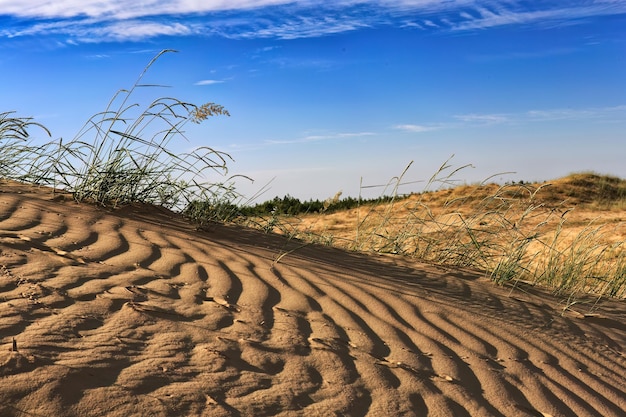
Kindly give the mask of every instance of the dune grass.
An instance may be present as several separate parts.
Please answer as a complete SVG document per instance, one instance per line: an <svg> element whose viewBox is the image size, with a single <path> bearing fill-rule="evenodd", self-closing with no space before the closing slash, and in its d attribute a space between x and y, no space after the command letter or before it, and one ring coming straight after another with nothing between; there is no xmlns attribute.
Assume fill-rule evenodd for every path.
<svg viewBox="0 0 626 417"><path fill-rule="evenodd" d="M159 87L140 83L145 74L163 54L176 51L164 50L155 56L144 69L131 88L118 90L104 110L91 117L71 141L54 140L35 146L30 140L30 128L40 127L49 135L46 129L29 119L12 117L12 113L0 113L0 176L28 183L51 186L72 193L76 201L86 201L113 207L135 202L154 204L182 212L192 201L215 199L222 201L237 198L232 182L232 177L221 181L206 181L207 176L214 171L223 179L227 174L227 164L231 159L229 155L208 147L201 147L180 152L186 146L176 143L176 151L172 150L172 141L186 140L183 128L187 122L199 123L210 117L220 115L229 116L229 112L217 103L207 103L199 106L169 97L159 97L146 104L133 102L134 93L139 89Z"/></svg>
<svg viewBox="0 0 626 417"><path fill-rule="evenodd" d="M0 178L21 178L27 175L31 167L31 161L37 153L37 149L28 145L29 132L32 127L38 127L50 137L50 133L45 127L29 118L19 117L14 117L14 112L4 112L0 114Z"/></svg>

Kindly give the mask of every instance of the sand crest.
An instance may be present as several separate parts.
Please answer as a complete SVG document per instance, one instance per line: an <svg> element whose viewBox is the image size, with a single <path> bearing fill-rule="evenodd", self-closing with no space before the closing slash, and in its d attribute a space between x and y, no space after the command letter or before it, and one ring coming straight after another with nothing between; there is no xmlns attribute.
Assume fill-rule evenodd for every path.
<svg viewBox="0 0 626 417"><path fill-rule="evenodd" d="M201 232L165 210L137 205L114 211L75 202L51 191L2 181L0 185L0 416L269 416L622 416L626 406L626 330L623 301L602 301L591 316L575 306L564 312L563 303L532 288L498 288L473 271L448 270L392 257L348 253L263 234L257 231L217 225Z"/></svg>

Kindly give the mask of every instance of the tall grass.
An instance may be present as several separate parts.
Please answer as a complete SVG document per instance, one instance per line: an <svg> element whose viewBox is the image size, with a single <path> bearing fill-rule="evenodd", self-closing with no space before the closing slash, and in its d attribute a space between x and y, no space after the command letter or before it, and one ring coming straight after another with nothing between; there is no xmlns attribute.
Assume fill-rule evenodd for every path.
<svg viewBox="0 0 626 417"><path fill-rule="evenodd" d="M29 118L14 117L14 112L4 112L0 114L0 178L20 178L25 176L29 171L32 165L31 161L37 153L37 149L31 146L28 141L30 135L29 131L31 127L38 127L50 137L50 133L45 127Z"/></svg>
<svg viewBox="0 0 626 417"><path fill-rule="evenodd" d="M605 226L596 226L591 222L579 232L569 237L562 237L564 220L562 220L547 240L538 240L544 247L544 255L533 265L535 268L531 275L536 282L543 283L555 289L558 294L565 294L576 292L586 292L621 297L626 296L626 253L625 249L626 241L609 244L602 238L604 233L610 233L610 229Z"/></svg>
<svg viewBox="0 0 626 417"><path fill-rule="evenodd" d="M229 116L229 112L220 105L209 103L199 106L169 97L159 97L145 105L132 101L137 89L159 87L140 83L148 71L163 54L175 51L163 50L149 62L130 89L120 89L110 101L105 110L91 117L71 141L55 140L36 147L27 141L29 127L36 125L29 119L9 118L9 114L0 114L0 174L4 177L63 189L72 193L76 201L88 201L109 206L115 206L136 202L153 204L180 211L197 199L235 199L236 195L231 178L220 181L207 181L208 175L215 172L223 179L227 174L227 164L231 159L229 155L208 147L199 147L182 153L178 150L186 146L177 143L174 151L171 146L174 140L186 140L183 128L187 122L199 123L210 117L220 115Z"/></svg>

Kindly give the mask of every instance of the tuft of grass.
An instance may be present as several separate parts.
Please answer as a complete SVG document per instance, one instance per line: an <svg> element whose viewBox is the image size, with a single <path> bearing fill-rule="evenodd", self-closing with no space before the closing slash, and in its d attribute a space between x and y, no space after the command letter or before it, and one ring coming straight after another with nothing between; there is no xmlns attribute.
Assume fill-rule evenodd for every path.
<svg viewBox="0 0 626 417"><path fill-rule="evenodd" d="M50 137L50 132L42 125L33 121L32 118L14 117L14 112L4 112L0 114L0 178L20 178L26 176L32 166L31 159L37 153L37 149L31 145L29 141L30 135L29 131L31 127L36 127L41 129Z"/></svg>
<svg viewBox="0 0 626 417"><path fill-rule="evenodd" d="M234 202L239 196L234 190L228 190L219 194L206 197L202 200L196 200L189 202L183 211L183 215L190 221L195 224L198 228L203 228L214 222L227 222L234 221L240 215L239 208Z"/></svg>
<svg viewBox="0 0 626 417"><path fill-rule="evenodd" d="M212 172L224 177L228 174L227 163L232 160L229 155L208 147L201 147L180 153L181 145L176 144L176 152L171 146L175 139L186 139L183 129L187 122L199 123L213 116L230 115L220 104L208 103L199 106L169 97L159 97L145 105L131 101L137 89L157 86L141 84L143 77L161 56L176 51L164 50L155 56L143 70L131 88L119 90L109 102L105 110L92 116L72 140L65 142L61 139L48 142L41 146L33 146L25 141L28 136L28 128L34 125L42 127L28 119L11 118L7 113L0 114L0 173L4 177L41 185L48 185L71 192L77 201L87 201L112 207L137 202L157 205L182 212L191 202L198 200L216 200L232 198L235 194L231 178L219 182L207 181L207 176Z"/></svg>
<svg viewBox="0 0 626 417"><path fill-rule="evenodd" d="M556 294L587 293L593 293L614 296L626 296L626 279L624 265L624 247L626 241L608 244L602 239L602 235L607 232L606 227L593 225L593 221L573 236L561 236L564 232L563 226L566 221L563 217L549 239L539 241L544 247L543 256L534 264L535 269L531 275L535 282L543 284L554 289Z"/></svg>

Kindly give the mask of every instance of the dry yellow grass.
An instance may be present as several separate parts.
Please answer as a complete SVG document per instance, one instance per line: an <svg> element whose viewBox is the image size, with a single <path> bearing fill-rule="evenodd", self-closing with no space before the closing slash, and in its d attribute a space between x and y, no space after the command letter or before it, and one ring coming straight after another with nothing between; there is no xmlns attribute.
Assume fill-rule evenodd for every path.
<svg viewBox="0 0 626 417"><path fill-rule="evenodd" d="M624 296L626 291L626 203L626 180L583 172L545 183L499 185L495 184L467 185L414 195L388 202L331 213L319 213L273 219L275 231L312 242L327 244L352 250L392 253L411 256L435 263L474 267L482 270L498 282L524 280L543 284L563 293L594 292L614 296Z"/></svg>

